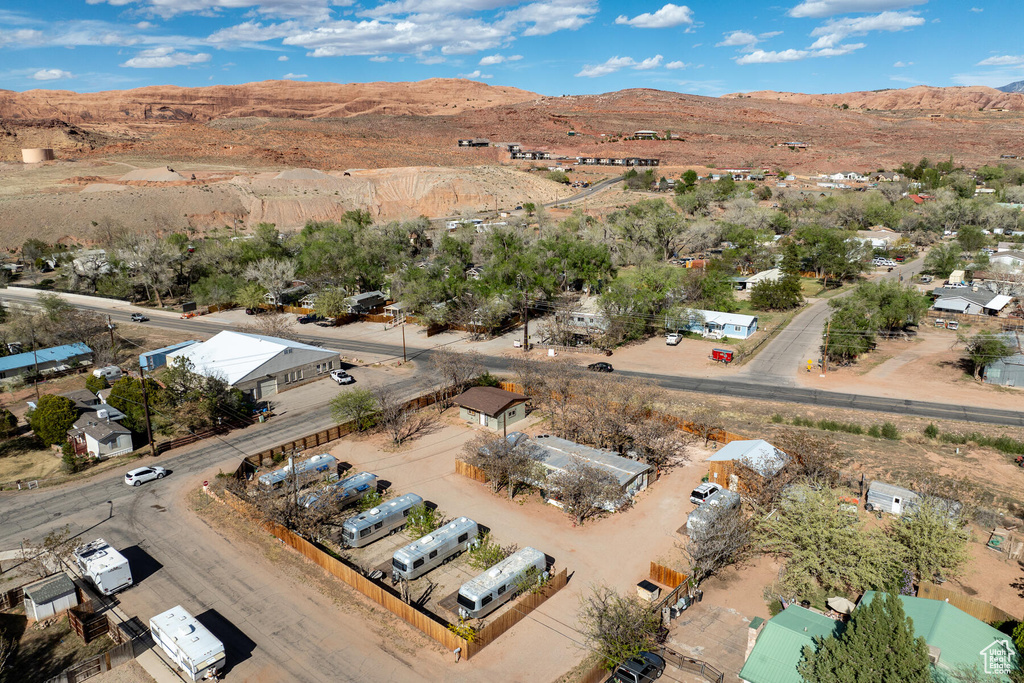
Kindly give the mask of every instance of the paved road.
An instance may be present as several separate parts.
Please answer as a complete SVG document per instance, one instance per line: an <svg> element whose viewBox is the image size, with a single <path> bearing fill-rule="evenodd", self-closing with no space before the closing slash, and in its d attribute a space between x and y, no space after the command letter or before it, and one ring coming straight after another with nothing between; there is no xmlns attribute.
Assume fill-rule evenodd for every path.
<svg viewBox="0 0 1024 683"><path fill-rule="evenodd" d="M607 179L594 184L573 196L560 200L549 202L542 205L545 207L550 207L558 205L562 205L585 199L623 180L625 176L619 176Z"/></svg>
<svg viewBox="0 0 1024 683"><path fill-rule="evenodd" d="M655 382L668 389L698 392L726 396L882 412L894 412L938 419L951 419L1010 426L1024 426L1024 412L955 405L805 389L788 385L782 381L785 375L767 375L740 374L728 379L698 378L624 371L616 371L623 375L641 377ZM369 353L392 358L402 358L402 346L306 334L299 337L304 341L319 343L330 349L350 353ZM233 327L207 320L199 322L154 316L150 324L176 329L215 332ZM74 301L75 304L87 309L110 314L116 320L129 320L130 313L127 309L111 312L108 307ZM507 371L509 366L507 357L486 357L487 370L497 372ZM775 372L783 372L789 363L788 368L799 367L799 360L791 362L778 355ZM410 359L427 360L431 352L428 348L408 352ZM10 288L4 296L32 297L29 293ZM801 333L804 340L814 334L810 321ZM778 337L763 350L763 354L773 349ZM806 363L805 350L798 356ZM788 370L788 376L794 374L795 370Z"/></svg>
<svg viewBox="0 0 1024 683"><path fill-rule="evenodd" d="M752 359L745 365L739 376L746 381L795 386L794 374L805 366L809 359L818 360L821 356L821 344L826 321L830 314L829 299L823 299L814 303L794 317L790 324L773 339ZM880 279L897 279L902 275L906 281L923 268L923 257L883 273ZM837 296L848 296L853 289Z"/></svg>

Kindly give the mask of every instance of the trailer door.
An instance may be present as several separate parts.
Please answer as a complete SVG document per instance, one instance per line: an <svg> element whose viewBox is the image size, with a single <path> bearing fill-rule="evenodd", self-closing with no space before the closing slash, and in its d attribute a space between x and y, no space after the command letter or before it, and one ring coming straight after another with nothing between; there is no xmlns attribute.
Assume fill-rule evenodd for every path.
<svg viewBox="0 0 1024 683"><path fill-rule="evenodd" d="M901 498L897 496L893 498L892 513L896 515L900 515L902 511L902 507Z"/></svg>

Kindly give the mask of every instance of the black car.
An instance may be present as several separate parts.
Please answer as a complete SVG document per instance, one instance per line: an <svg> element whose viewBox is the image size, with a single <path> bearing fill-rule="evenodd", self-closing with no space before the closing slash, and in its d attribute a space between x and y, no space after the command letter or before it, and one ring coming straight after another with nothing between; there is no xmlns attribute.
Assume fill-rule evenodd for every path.
<svg viewBox="0 0 1024 683"><path fill-rule="evenodd" d="M315 314L308 314L297 317L297 322L300 324L305 324L318 322L323 320L323 317Z"/></svg>
<svg viewBox="0 0 1024 683"><path fill-rule="evenodd" d="M150 321L148 317L140 313L131 313L131 322L143 322Z"/></svg>
<svg viewBox="0 0 1024 683"><path fill-rule="evenodd" d="M659 655L649 652L641 652L637 657L626 661L619 665L607 683L650 683L662 676L666 666L665 660Z"/></svg>
<svg viewBox="0 0 1024 683"><path fill-rule="evenodd" d="M591 364L587 366L587 369L591 371L609 373L613 372L613 367L610 363L604 362L597 362Z"/></svg>

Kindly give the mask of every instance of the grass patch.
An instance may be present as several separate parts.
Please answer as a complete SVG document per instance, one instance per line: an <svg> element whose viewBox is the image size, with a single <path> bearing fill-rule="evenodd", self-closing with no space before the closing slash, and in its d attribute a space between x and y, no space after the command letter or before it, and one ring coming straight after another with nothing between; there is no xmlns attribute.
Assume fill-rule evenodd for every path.
<svg viewBox="0 0 1024 683"><path fill-rule="evenodd" d="M1006 436L993 437L976 432L965 434L944 432L939 435L939 440L944 443L956 445L963 445L972 442L979 446L992 448L1003 453L1013 455L1024 455L1024 443Z"/></svg>
<svg viewBox="0 0 1024 683"><path fill-rule="evenodd" d="M36 438L21 436L0 443L0 482L12 482L20 479L24 481L51 477L61 472L62 461L60 456L42 445Z"/></svg>

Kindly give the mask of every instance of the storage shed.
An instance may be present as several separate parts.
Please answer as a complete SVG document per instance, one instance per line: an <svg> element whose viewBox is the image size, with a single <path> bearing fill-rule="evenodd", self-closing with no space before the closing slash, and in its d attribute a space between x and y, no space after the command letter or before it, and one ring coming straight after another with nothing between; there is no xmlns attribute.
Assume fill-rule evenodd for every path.
<svg viewBox="0 0 1024 683"><path fill-rule="evenodd" d="M168 355L174 352L195 344L200 343L196 340L190 340L140 354L139 359L140 365L144 371L151 372L166 365Z"/></svg>
<svg viewBox="0 0 1024 683"><path fill-rule="evenodd" d="M79 604L76 587L73 581L64 573L59 573L28 585L24 587L24 601L26 616L33 621L41 620L61 613Z"/></svg>
<svg viewBox="0 0 1024 683"><path fill-rule="evenodd" d="M1009 356L994 360L986 365L982 372L982 378L985 383L995 384L1003 386L1024 387L1024 333L1018 332L1007 332L1000 337L1016 352Z"/></svg>
<svg viewBox="0 0 1024 683"><path fill-rule="evenodd" d="M454 403L460 407L460 418L466 422L504 431L507 426L526 418L525 404L528 399L525 395L500 389L495 387L472 387L455 398Z"/></svg>
<svg viewBox="0 0 1024 683"><path fill-rule="evenodd" d="M918 499L918 494L908 489L878 481L873 481L870 485L866 496L865 507L868 511L878 510L896 515L902 514L909 504Z"/></svg>
<svg viewBox="0 0 1024 683"><path fill-rule="evenodd" d="M740 463L765 478L772 477L780 471L790 459L788 455L763 439L732 441L721 448L707 460L709 480L731 490L737 490L743 488L737 473L736 463Z"/></svg>

